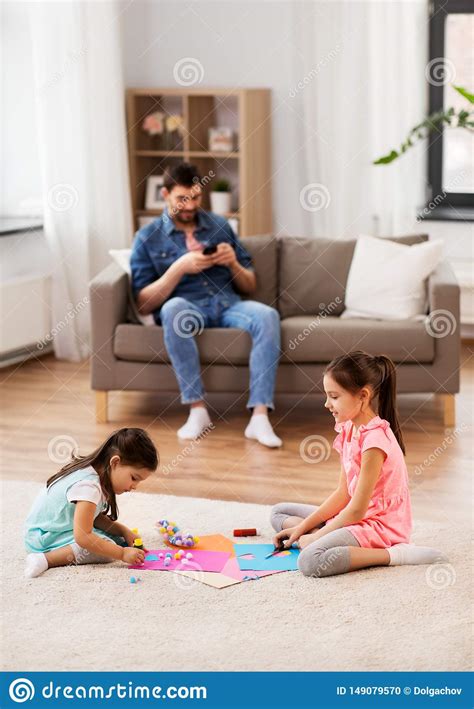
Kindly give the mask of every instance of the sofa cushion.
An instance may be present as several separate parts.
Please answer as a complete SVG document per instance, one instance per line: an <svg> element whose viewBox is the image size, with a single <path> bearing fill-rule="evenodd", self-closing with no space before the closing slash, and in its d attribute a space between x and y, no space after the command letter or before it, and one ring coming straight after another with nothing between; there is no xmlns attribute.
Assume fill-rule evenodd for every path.
<svg viewBox="0 0 474 709"><path fill-rule="evenodd" d="M303 238L286 236L279 239L280 250L279 267L279 287L278 308L282 318L300 315L340 315L344 309L345 288L357 239L348 240L344 239L334 240L323 238ZM402 244L414 244L427 240L427 235L409 235L401 237L385 237Z"/></svg>
<svg viewBox="0 0 474 709"><path fill-rule="evenodd" d="M257 290L248 297L254 300L261 302L276 308L277 298L278 258L278 242L276 238L271 235L254 236L242 237L240 240L245 248L252 257L257 279Z"/></svg>
<svg viewBox="0 0 474 709"><path fill-rule="evenodd" d="M116 358L127 361L169 363L170 360L164 344L163 328L159 326L144 327L136 324L119 324L116 328L114 338L114 354ZM209 328L203 330L201 334L196 336L196 342L199 350L201 364L208 364L216 363L221 364L248 365L251 343L250 335L243 330L230 328Z"/></svg>
<svg viewBox="0 0 474 709"><path fill-rule="evenodd" d="M285 359L299 364L328 362L336 356L357 349L362 349L372 354L387 354L395 363L414 362L430 363L434 360L435 340L429 334L423 322L411 320L389 321L358 319L345 320L338 317L319 317L295 316L282 320L282 351Z"/></svg>
<svg viewBox="0 0 474 709"><path fill-rule="evenodd" d="M427 312L427 279L436 268L442 257L443 243L439 240L430 241L410 246L368 236L361 236L356 244L346 286L345 302L347 308L341 316L343 318L373 318L385 320L402 320L419 318Z"/></svg>
<svg viewBox="0 0 474 709"><path fill-rule="evenodd" d="M318 317L298 316L283 320L281 324L283 362L306 363L327 363L336 356L353 349L361 348L375 354L385 353L397 363L416 362L428 363L434 361L434 339L428 333L423 323L409 320L388 322L362 319L342 320L338 317ZM230 328L208 328L196 337L202 365L227 364L238 366L248 366L252 338L244 330ZM162 327L154 326L145 328L135 324L119 324L116 329L114 339L114 354L119 359L127 361L166 363L170 362L164 343Z"/></svg>

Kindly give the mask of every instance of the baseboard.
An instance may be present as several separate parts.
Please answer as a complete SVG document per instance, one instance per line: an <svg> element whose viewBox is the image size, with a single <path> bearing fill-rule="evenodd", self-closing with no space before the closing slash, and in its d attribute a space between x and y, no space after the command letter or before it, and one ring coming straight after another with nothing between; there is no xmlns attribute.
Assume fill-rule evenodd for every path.
<svg viewBox="0 0 474 709"><path fill-rule="evenodd" d="M40 350L37 345L33 345L27 346L6 352L0 354L0 368L4 368L35 358L51 353L53 350L53 344L51 342L46 346L42 346Z"/></svg>

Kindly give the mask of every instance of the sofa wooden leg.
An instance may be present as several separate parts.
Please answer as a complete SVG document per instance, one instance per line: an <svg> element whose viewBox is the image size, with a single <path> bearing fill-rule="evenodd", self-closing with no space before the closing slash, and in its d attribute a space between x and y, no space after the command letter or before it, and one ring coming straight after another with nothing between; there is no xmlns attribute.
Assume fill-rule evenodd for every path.
<svg viewBox="0 0 474 709"><path fill-rule="evenodd" d="M443 402L443 407L444 423L445 427L455 427L455 394L440 394L441 398Z"/></svg>
<svg viewBox="0 0 474 709"><path fill-rule="evenodd" d="M108 419L108 391L95 391L95 401L96 423L107 423Z"/></svg>

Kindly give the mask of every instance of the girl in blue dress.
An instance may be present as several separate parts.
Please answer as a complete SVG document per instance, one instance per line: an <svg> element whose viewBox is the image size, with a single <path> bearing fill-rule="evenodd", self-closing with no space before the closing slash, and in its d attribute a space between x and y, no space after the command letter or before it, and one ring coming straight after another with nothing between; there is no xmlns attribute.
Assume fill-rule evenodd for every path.
<svg viewBox="0 0 474 709"><path fill-rule="evenodd" d="M122 428L114 433L90 455L73 457L71 462L50 478L36 500L26 522L25 545L28 552L25 574L29 579L38 576L49 568L74 564L101 563L117 560L130 564L141 563L144 559L144 550L132 546L137 535L124 525L118 522L118 512L116 496L133 490L152 473L157 469L159 460L155 446L146 432L139 428Z"/></svg>

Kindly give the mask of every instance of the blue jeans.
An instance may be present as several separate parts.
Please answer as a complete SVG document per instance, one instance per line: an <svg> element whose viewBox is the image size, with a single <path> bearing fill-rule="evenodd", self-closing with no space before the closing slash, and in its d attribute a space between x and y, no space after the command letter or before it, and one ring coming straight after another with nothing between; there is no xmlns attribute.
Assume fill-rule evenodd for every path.
<svg viewBox="0 0 474 709"><path fill-rule="evenodd" d="M176 375L181 394L181 403L188 404L202 400L205 394L201 379L199 354L194 335L198 334L205 327L239 328L248 332L253 340L249 363L250 375L250 394L247 407L252 408L260 404L274 409L273 397L276 375L280 353L280 322L278 312L273 308L259 302L247 300L243 302L238 295L216 295L193 301L180 297L174 297L165 302L160 311L159 316L164 332L165 345Z"/></svg>

